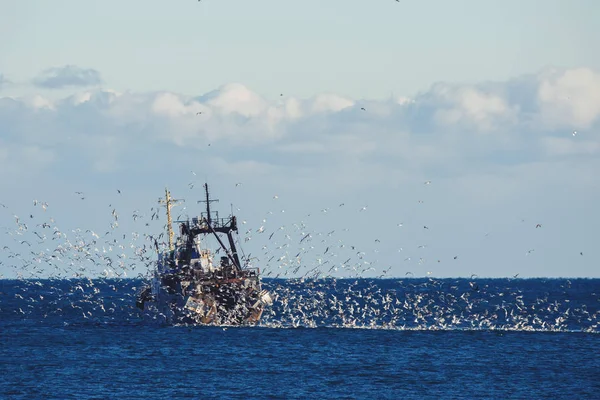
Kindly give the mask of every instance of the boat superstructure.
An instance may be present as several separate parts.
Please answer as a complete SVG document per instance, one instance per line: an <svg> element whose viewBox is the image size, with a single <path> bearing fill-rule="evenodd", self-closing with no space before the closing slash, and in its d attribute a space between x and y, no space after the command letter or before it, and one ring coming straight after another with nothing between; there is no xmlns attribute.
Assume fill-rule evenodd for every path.
<svg viewBox="0 0 600 400"><path fill-rule="evenodd" d="M205 203L206 211L196 217L182 221L175 221L180 228L176 238L172 226L171 207L182 201L172 199L169 191L165 190L165 198L158 201L167 208L168 249L158 253L158 261L149 286L145 287L139 294L137 304L139 308L161 313L171 322L226 325L256 324L260 319L265 306L273 304L269 293L261 288L260 269L241 265L234 238L237 233L237 218L233 215L221 219L217 213L210 210L210 203L218 201L209 198L208 184L204 184L205 198L197 203ZM211 245L215 245L216 250L212 250Z"/></svg>

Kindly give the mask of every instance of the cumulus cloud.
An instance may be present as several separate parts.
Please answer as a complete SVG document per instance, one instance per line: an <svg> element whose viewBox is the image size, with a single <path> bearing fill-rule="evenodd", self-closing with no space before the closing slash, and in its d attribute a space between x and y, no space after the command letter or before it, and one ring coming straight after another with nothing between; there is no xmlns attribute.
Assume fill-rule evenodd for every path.
<svg viewBox="0 0 600 400"><path fill-rule="evenodd" d="M102 83L102 79L100 74L97 70L80 68L74 65L68 65L61 67L55 67L47 69L40 73L33 81L33 82L37 87L49 89L59 89L67 87L82 87L98 85Z"/></svg>
<svg viewBox="0 0 600 400"><path fill-rule="evenodd" d="M499 95L494 93L487 93L483 90L473 87L459 87L439 84L433 87L432 94L436 102L436 111L434 115L434 119L440 126L471 126L478 131L484 133L505 125L516 122L515 109L510 106L506 100Z"/></svg>
<svg viewBox="0 0 600 400"><path fill-rule="evenodd" d="M38 95L0 102L1 128L8 131L13 145L43 143L58 154L68 158L65 145L75 152L89 155L90 164L101 170L124 168L130 158L126 152L143 144L150 151L205 151L209 147L225 157L235 157L280 166L311 165L336 168L350 161L400 166L406 169L460 171L475 164L511 164L548 157L573 155L598 156L598 130L600 123L600 74L590 69L580 68L567 70L550 70L504 82L463 85L439 83L410 99L374 101L356 100L333 94L321 94L308 99L284 97L269 101L242 84L228 84L201 96L191 97L169 92L138 93L95 90L77 93L59 100L50 100ZM99 82L99 73L69 66L61 69L52 69L40 84L50 87Z"/></svg>
<svg viewBox="0 0 600 400"><path fill-rule="evenodd" d="M223 85L223 86L217 90L211 92L196 99L199 103L204 104L214 109L218 110L223 114L230 114L235 113L246 117L250 117L259 115L267 109L268 105L266 101L243 85L238 83Z"/></svg>
<svg viewBox="0 0 600 400"><path fill-rule="evenodd" d="M582 128L588 128L598 121L600 113L600 75L587 68L578 68L565 71L551 70L545 73L540 77L538 95L542 120L546 126L551 127L566 128L574 126Z"/></svg>

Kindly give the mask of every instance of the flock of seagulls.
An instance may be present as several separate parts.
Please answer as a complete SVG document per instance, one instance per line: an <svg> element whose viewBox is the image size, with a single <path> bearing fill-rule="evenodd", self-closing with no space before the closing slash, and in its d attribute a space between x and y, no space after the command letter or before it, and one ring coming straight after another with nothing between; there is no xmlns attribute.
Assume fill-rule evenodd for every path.
<svg viewBox="0 0 600 400"><path fill-rule="evenodd" d="M557 283L552 289L556 297L550 298L547 292L536 295L524 284L528 281L517 281L521 284L503 281L470 282L466 288L464 280L437 280L428 278L417 280L413 279L393 281L353 280L292 281L275 285L279 298L272 309L267 310L266 322L274 326L296 326L314 327L325 326L411 330L434 330L471 329L535 331L564 331L573 329L588 332L598 332L600 317L597 307L573 303L569 298L571 282Z"/></svg>
<svg viewBox="0 0 600 400"><path fill-rule="evenodd" d="M26 268L17 275L32 278L48 275L48 266L54 270L49 276L78 277L100 271L107 276L125 277L132 273L136 274L150 269L156 257L155 249L166 242L164 225L160 234L150 236L151 224L158 220L163 211L158 206L147 212L136 210L130 215L130 222L143 223L140 227L144 233L118 233L120 220L118 210L110 204L110 223L104 234L100 235L88 229L73 229L69 232L62 230L48 214L48 202L33 200L33 207L42 213L30 212L28 222L13 214L14 222L13 230L5 226L5 233L17 243L29 247L29 254L22 254L11 250L9 246L3 246L9 257L19 259L21 264L13 263L12 269ZM347 243L344 238L349 228L339 229L339 236L335 231L321 232L310 228L310 213L304 221L269 228L269 220L274 213L270 211L259 221L259 225L251 229L245 220L241 221L241 244L259 242L262 252L259 262L265 275L276 278L303 277L363 277L369 271L381 270L379 277L390 277L388 265L378 265L377 261L370 260L368 254L377 256L381 249L388 249L393 245L379 238L372 239L378 246L367 251L358 250L360 243ZM406 262L418 259L418 267L426 264L423 252L418 255L414 253L401 258ZM431 276L433 271L418 272L413 270L412 275ZM368 204L358 208L358 213L368 213ZM321 209L321 214L327 214L334 210L328 207ZM428 244L420 244L415 249L425 251ZM75 191L76 195L85 200L85 192ZM174 220L179 220L187 217L183 211ZM395 222L398 228L406 227L404 222ZM125 241L133 238L142 238L142 242ZM398 247L398 252L407 253L409 249ZM431 225L421 225L424 230L431 231ZM531 247L525 254L531 256L535 249ZM543 229L541 223L535 223L535 229ZM426 180L423 185L430 186L433 182ZM240 188L243 183L237 182L234 187ZM53 243L56 248L43 247ZM337 208L344 208L345 203L340 203ZM395 269L403 269L402 265L395 265ZM194 189L194 182L190 182L189 188ZM275 194L271 199L278 200L279 196ZM451 260L458 261L458 253ZM441 263L441 259L433 257L437 263ZM115 251L121 252L115 260ZM121 196L121 190L117 188L117 194ZM38 217L49 217L38 221ZM61 264L57 260L69 261ZM264 233L268 239L261 238ZM578 254L583 257L583 250Z"/></svg>
<svg viewBox="0 0 600 400"><path fill-rule="evenodd" d="M141 262L145 267L151 266L155 258L150 245L153 239L152 235L135 233L125 233L119 229L120 216L116 208L110 205L107 212L108 224L105 233L100 234L90 229L62 229L50 214L48 202L34 200L33 205L36 210L32 210L25 221L13 213L14 227L2 227L5 239L19 245L19 249L15 251L14 246L5 245L2 250L11 261L8 267L14 270L17 277L27 279L58 278L81 278L95 275L99 272L103 277L129 277L128 273L136 271ZM144 228L148 227L150 222L158 219L160 214L158 208L150 210L150 219L144 222ZM130 218L135 222L144 219L144 214L135 209ZM74 192L83 200L87 199L82 191ZM120 195L122 191L118 190L116 194Z"/></svg>
<svg viewBox="0 0 600 400"><path fill-rule="evenodd" d="M597 306L598 294L593 292L587 303L572 297L571 280L562 280L543 285L525 280L480 280L468 282L462 279L437 280L430 278L416 279L411 277L406 279L380 281L372 279L327 279L319 280L299 279L267 281L262 284L277 297L271 308L266 309L261 322L262 326L276 328L323 327L410 330L462 330L586 332L598 334L600 326L600 311ZM134 306L138 280L125 280L80 278L71 280L17 280L1 286L0 316L4 314L5 322L29 320L57 325L108 324L138 324L144 320L150 323L166 324L166 316L160 312L143 316Z"/></svg>
<svg viewBox="0 0 600 400"><path fill-rule="evenodd" d="M269 227L269 219L274 213L270 210L257 227L250 227L245 220L241 222L240 248L243 262L251 266L257 259L264 277L290 279L269 281L270 289L276 300L272 308L266 311L265 324L275 326L320 326L375 327L414 329L482 328L564 330L575 314L579 320L589 322L586 329L598 330L598 315L583 308L569 307L568 298L559 304L549 304L539 299L529 303L523 301L523 291L512 286L498 289L482 284L473 274L466 287L459 280L453 283L432 278L433 271L411 269L403 274L409 281L392 279L392 269L399 269L402 265L381 265L370 259L386 241L375 237L376 249L369 251L360 250L360 243L347 243L342 236L349 228L338 227L321 232L309 227L310 213L305 221L273 227ZM79 302L70 303L71 309L81 307L82 318L91 319L111 313L126 313L126 318L138 318L139 314L133 306L136 292L112 279L119 278L137 278L145 280L155 264L160 243L164 246L167 239L163 227L158 235L124 231L121 224L134 224L142 233L151 230L151 224L160 223L164 210L154 206L147 212L136 210L126 218L111 203L107 209L107 226L102 232L81 228L63 230L50 214L51 209L46 201L33 200L33 208L24 219L13 213L11 226L2 227L3 241L9 241L1 250L8 261L0 261L2 268L12 270L25 287L16 300L28 299L27 307L15 307L15 313L26 314L50 298L46 292L32 297L33 289L69 278L72 284L68 294L76 294ZM260 256L245 254L242 247L251 240L262 245ZM499 300L495 313L477 311L482 302L492 303ZM108 289L127 303L107 302L105 296L99 296ZM320 216L346 207L340 202L337 207L320 209ZM540 314L540 309L547 309L554 322ZM426 265L424 258L418 255L416 268ZM415 251L427 251L428 244L421 244ZM358 213L368 212L368 205L356 209ZM391 278L379 284L373 278ZM62 304L53 313L64 311L66 306ZM85 200L85 194L79 191L74 194ZM542 223L536 223L534 229L542 229ZM273 201L279 201L279 195L273 195ZM7 206L0 204L6 216ZM452 260L457 261L460 255L453 255ZM409 262L414 258L409 256L404 259ZM390 281L396 284L386 289ZM243 184L239 182L234 185L238 188ZM511 278L518 279L519 273Z"/></svg>

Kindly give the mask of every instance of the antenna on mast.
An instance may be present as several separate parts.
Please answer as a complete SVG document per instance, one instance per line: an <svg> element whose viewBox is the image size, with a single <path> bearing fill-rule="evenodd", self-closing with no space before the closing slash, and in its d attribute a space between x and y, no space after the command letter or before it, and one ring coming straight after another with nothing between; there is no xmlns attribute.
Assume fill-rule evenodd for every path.
<svg viewBox="0 0 600 400"><path fill-rule="evenodd" d="M165 199L159 198L158 203L166 206L167 212L167 224L169 244L169 250L174 250L173 237L174 239L174 232L172 226L171 207L185 201L178 199L173 199L170 194L168 188L165 188Z"/></svg>
<svg viewBox="0 0 600 400"><path fill-rule="evenodd" d="M204 185L206 197L206 200L199 200L198 203L202 202L206 203L206 210L207 214L206 218L209 225L211 225L211 220L210 203L213 202L217 202L220 200L216 199L210 199L209 196L209 192L207 183L204 184Z"/></svg>

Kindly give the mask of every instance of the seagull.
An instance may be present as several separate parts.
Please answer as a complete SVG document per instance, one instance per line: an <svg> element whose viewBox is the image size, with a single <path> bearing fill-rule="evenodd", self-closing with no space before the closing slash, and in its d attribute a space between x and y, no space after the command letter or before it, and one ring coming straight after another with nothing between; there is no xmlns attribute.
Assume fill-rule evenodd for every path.
<svg viewBox="0 0 600 400"><path fill-rule="evenodd" d="M429 180L427 181L425 181L424 184L427 185L431 184L431 181Z"/></svg>
<svg viewBox="0 0 600 400"><path fill-rule="evenodd" d="M362 112L363 111L365 111L367 110L363 107L361 107Z"/></svg>
<svg viewBox="0 0 600 400"><path fill-rule="evenodd" d="M536 228L541 228L542 226L542 225L538 223L536 226Z"/></svg>

